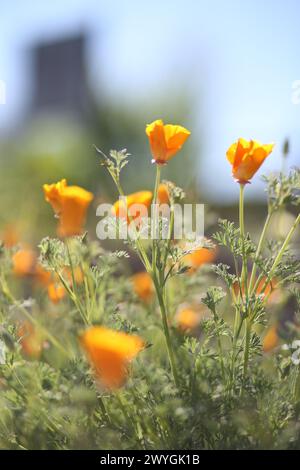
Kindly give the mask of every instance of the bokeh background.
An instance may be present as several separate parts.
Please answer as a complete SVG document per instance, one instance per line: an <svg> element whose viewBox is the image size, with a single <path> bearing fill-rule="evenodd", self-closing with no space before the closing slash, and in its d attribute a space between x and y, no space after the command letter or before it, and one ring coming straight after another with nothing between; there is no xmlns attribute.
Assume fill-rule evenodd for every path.
<svg viewBox="0 0 300 470"><path fill-rule="evenodd" d="M298 0L198 0L171 0L144 2L137 0L57 0L38 2L32 0L1 2L0 53L0 76L2 91L5 85L5 103L0 104L0 232L14 225L25 241L37 242L44 235L55 235L55 221L50 207L44 203L41 186L65 177L70 184L79 184L94 192L96 197L89 216L90 234L95 234L96 221L95 208L100 201L114 199L116 194L111 182L100 165L93 143L107 153L111 148L127 148L132 155L131 163L124 172L123 183L128 192L152 188L154 171L145 134L145 124L159 117L170 123L179 123L191 130L192 135L182 152L173 159L163 176L173 180L188 192L188 197L205 203L211 212L224 217L236 217L238 188L232 181L230 167L225 157L228 146L239 137L277 143L275 150L258 175L282 168L282 144L287 137L291 143L287 166L299 164L300 138L300 101L299 97L300 63L299 49L300 39L300 4ZM258 176L247 189L248 223L250 230L266 212L263 185Z"/></svg>

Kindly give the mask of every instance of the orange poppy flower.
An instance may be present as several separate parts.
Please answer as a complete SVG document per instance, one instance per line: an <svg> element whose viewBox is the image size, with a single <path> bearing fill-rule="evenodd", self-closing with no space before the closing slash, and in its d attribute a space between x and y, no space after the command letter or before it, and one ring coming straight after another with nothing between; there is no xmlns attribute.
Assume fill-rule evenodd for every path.
<svg viewBox="0 0 300 470"><path fill-rule="evenodd" d="M151 191L139 191L126 196L125 199L120 199L114 203L113 208L113 213L118 217L127 219L128 224L130 222L130 218L134 219L139 219L140 217L144 217L148 216L148 211L151 205L153 195Z"/></svg>
<svg viewBox="0 0 300 470"><path fill-rule="evenodd" d="M128 372L128 368L129 362L144 348L144 342L137 336L131 335L106 328L107 327L94 326L85 331L80 339L81 343L94 370L97 377L104 386L109 389L115 389L121 387L125 382Z"/></svg>
<svg viewBox="0 0 300 470"><path fill-rule="evenodd" d="M274 144L265 144L265 145L253 140L248 141L241 138L238 141L231 145L226 154L228 160L232 166L232 174L235 180L240 183L243 184L249 183L249 180L253 177L269 154L273 151Z"/></svg>
<svg viewBox="0 0 300 470"><path fill-rule="evenodd" d="M266 281L266 277L264 276L259 282L256 289L256 295L259 295L268 296L268 303L277 303L280 301L281 297L279 290L280 289L276 289L276 285L278 281L275 278L270 281L265 288L263 292L263 288ZM235 283L233 287L234 289L235 294L238 295L239 293L239 287L238 283ZM251 273L249 273L248 276L248 284L249 284ZM244 286L242 286L242 292L244 295Z"/></svg>
<svg viewBox="0 0 300 470"><path fill-rule="evenodd" d="M43 340L41 335L34 326L30 322L26 320L19 325L17 329L17 335L19 339L22 351L25 356L32 359L39 359L42 352Z"/></svg>
<svg viewBox="0 0 300 470"><path fill-rule="evenodd" d="M206 264L212 263L215 260L216 256L216 249L200 248L184 256L183 261L186 265L190 266L190 271L188 272L193 272L197 269Z"/></svg>
<svg viewBox="0 0 300 470"><path fill-rule="evenodd" d="M12 224L8 224L4 229L1 235L0 234L0 238L3 242L6 248L10 248L14 246L18 243L19 239L19 235L17 230L15 226Z"/></svg>
<svg viewBox="0 0 300 470"><path fill-rule="evenodd" d="M148 273L149 272L143 271L145 272L141 272L134 274L131 278L133 285L134 291L139 298L144 301L147 302L151 301L152 297L153 297L154 291L153 281L151 277Z"/></svg>
<svg viewBox="0 0 300 470"><path fill-rule="evenodd" d="M34 275L36 262L37 259L36 254L31 248L24 247L15 253L12 258L13 266L13 273L18 277L22 277Z"/></svg>
<svg viewBox="0 0 300 470"><path fill-rule="evenodd" d="M185 333L190 333L196 330L200 323L202 318L202 316L200 312L191 307L186 307L179 310L180 311L176 314L176 318L175 318L178 329Z"/></svg>
<svg viewBox="0 0 300 470"><path fill-rule="evenodd" d="M161 204L169 204L170 202L169 193L167 184L163 183L161 183L158 188L158 202Z"/></svg>
<svg viewBox="0 0 300 470"><path fill-rule="evenodd" d="M269 328L263 340L263 351L265 352L269 352L276 348L277 347L279 342L278 329L276 324Z"/></svg>
<svg viewBox="0 0 300 470"><path fill-rule="evenodd" d="M84 275L81 267L79 266L75 266L73 269L73 273L76 285L77 284L82 284L84 280ZM65 275L69 282L72 288L73 279L72 274L72 272L70 268L66 268L68 269L65 269Z"/></svg>
<svg viewBox="0 0 300 470"><path fill-rule="evenodd" d="M82 233L83 228L85 221L87 209L93 198L93 194L78 186L68 186L66 180L64 179L55 184L45 184L43 187L46 201L50 203L55 213L58 215L59 219L58 234L63 237L78 235Z"/></svg>
<svg viewBox="0 0 300 470"><path fill-rule="evenodd" d="M48 296L51 301L55 304L56 304L64 298L66 294L66 291L63 285L53 282L48 285Z"/></svg>
<svg viewBox="0 0 300 470"><path fill-rule="evenodd" d="M51 272L45 269L39 264L38 263L35 267L34 277L37 284L39 284L47 287L51 281Z"/></svg>
<svg viewBox="0 0 300 470"><path fill-rule="evenodd" d="M181 148L191 133L183 127L178 125L170 125L172 124L164 125L163 120L157 120L146 126L146 133L148 137L153 158L152 162L159 164L166 164Z"/></svg>

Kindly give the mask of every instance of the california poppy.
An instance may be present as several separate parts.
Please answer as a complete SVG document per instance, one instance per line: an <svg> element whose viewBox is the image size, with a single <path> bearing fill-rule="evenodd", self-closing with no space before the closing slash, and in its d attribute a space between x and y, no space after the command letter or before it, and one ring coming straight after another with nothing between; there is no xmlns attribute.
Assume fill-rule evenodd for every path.
<svg viewBox="0 0 300 470"><path fill-rule="evenodd" d="M228 160L232 166L232 174L235 180L240 183L243 184L249 183L249 180L253 177L269 154L273 151L274 144L261 144L260 142L252 140L248 141L241 138L238 141L231 145L226 154Z"/></svg>
<svg viewBox="0 0 300 470"><path fill-rule="evenodd" d="M153 195L151 191L139 191L125 196L125 199L120 199L114 203L113 208L113 213L118 217L127 219L129 224L131 218L135 220L148 215L148 211L151 205Z"/></svg>
<svg viewBox="0 0 300 470"><path fill-rule="evenodd" d="M131 280L133 284L134 291L139 298L145 302L149 302L152 298L154 293L154 290L153 281L149 273L145 271L134 274L131 278Z"/></svg>
<svg viewBox="0 0 300 470"><path fill-rule="evenodd" d="M169 204L170 202L169 192L167 184L164 183L160 183L158 187L158 196L157 194L158 202L161 204Z"/></svg>
<svg viewBox="0 0 300 470"><path fill-rule="evenodd" d="M185 307L179 310L175 318L176 324L179 330L180 330L185 333L191 333L196 330L200 323L203 315L201 315L200 311L194 308L189 306L190 307Z"/></svg>
<svg viewBox="0 0 300 470"><path fill-rule="evenodd" d="M85 331L81 337L80 341L94 370L97 377L105 388L111 389L120 388L124 383L128 373L128 368L129 362L144 348L144 342L137 336L109 329L105 327L98 326L94 326Z"/></svg>
<svg viewBox="0 0 300 470"><path fill-rule="evenodd" d="M185 128L181 126L169 124L165 126L162 120L157 120L146 126L146 133L148 137L153 158L152 162L159 164L165 164L180 150L191 133Z"/></svg>
<svg viewBox="0 0 300 470"><path fill-rule="evenodd" d="M47 290L48 292L48 296L52 303L56 304L62 300L65 296L66 295L66 291L63 285L59 284L58 284L55 282L51 282L48 286Z"/></svg>
<svg viewBox="0 0 300 470"><path fill-rule="evenodd" d="M190 272L194 272L197 269L206 264L212 263L215 260L216 256L216 249L200 248L184 256L183 260L184 264L188 265L190 268Z"/></svg>
<svg viewBox="0 0 300 470"><path fill-rule="evenodd" d="M66 180L64 179L55 184L45 184L43 187L46 201L50 203L55 213L58 215L59 219L58 234L63 237L82 234L82 232L86 216L87 209L93 198L93 194L78 186L68 186Z"/></svg>
<svg viewBox="0 0 300 470"><path fill-rule="evenodd" d="M16 276L19 277L31 276L34 275L36 263L37 259L36 254L30 247L23 247L14 254L12 258L13 266L13 271Z"/></svg>
<svg viewBox="0 0 300 470"><path fill-rule="evenodd" d="M45 270L41 264L37 263L35 267L34 274L34 280L35 280L37 284L47 287L51 281L52 276L50 271Z"/></svg>
<svg viewBox="0 0 300 470"><path fill-rule="evenodd" d="M263 340L263 351L265 352L269 352L276 348L279 342L278 329L277 325L275 324L269 328Z"/></svg>
<svg viewBox="0 0 300 470"><path fill-rule="evenodd" d="M26 320L19 324L17 329L17 333L23 354L27 357L33 359L38 359L42 353L43 339L41 334L36 328L33 324Z"/></svg>
<svg viewBox="0 0 300 470"><path fill-rule="evenodd" d="M14 246L18 243L19 239L19 235L18 231L14 225L13 224L9 224L5 226L3 231L0 235L0 239L3 241L4 245L6 248L10 248Z"/></svg>
<svg viewBox="0 0 300 470"><path fill-rule="evenodd" d="M267 296L268 300L268 303L278 303L282 297L279 289L276 288L278 280L274 279L270 280L267 284L266 287L264 287L266 283L267 278L264 276L258 283L257 287L256 288L256 295ZM240 293L240 289L238 283L236 282L233 286L235 294L237 295ZM249 285L250 278L251 276L249 272L248 277L248 283ZM242 292L244 295L244 287L242 284ZM255 285L255 281L253 285Z"/></svg>

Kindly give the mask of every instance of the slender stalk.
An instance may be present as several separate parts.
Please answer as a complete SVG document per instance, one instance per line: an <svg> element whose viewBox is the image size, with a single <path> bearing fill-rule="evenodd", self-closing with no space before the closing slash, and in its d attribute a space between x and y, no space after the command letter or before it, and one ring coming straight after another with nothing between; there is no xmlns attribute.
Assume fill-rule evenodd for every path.
<svg viewBox="0 0 300 470"><path fill-rule="evenodd" d="M85 324L88 325L89 323L88 321L82 305L79 298L75 292L71 289L67 282L59 271L54 267L53 268L54 270L61 282L68 294L69 294L70 298L73 302L77 308Z"/></svg>
<svg viewBox="0 0 300 470"><path fill-rule="evenodd" d="M244 355L243 374L244 379L246 378L249 360L249 353L250 345L251 333L252 323L250 318L248 317L246 318L245 329L245 340Z"/></svg>
<svg viewBox="0 0 300 470"><path fill-rule="evenodd" d="M285 241L283 242L282 246L275 259L267 278L265 285L262 290L263 291L272 278L276 268L280 262L282 258L294 233L300 222L300 213L299 213L286 237Z"/></svg>
<svg viewBox="0 0 300 470"><path fill-rule="evenodd" d="M162 289L156 276L154 276L154 283L157 296L160 308L162 320L163 327L166 343L168 354L171 369L174 380L174 382L177 387L179 386L179 381L175 361L175 357L172 345L169 329L165 304L163 296Z"/></svg>
<svg viewBox="0 0 300 470"><path fill-rule="evenodd" d="M216 310L214 308L213 312L213 316L216 327L217 335L217 341L219 352L221 368L222 376L224 382L225 384L225 371L223 355L223 351L221 339L219 332L217 327L218 317Z"/></svg>
<svg viewBox="0 0 300 470"><path fill-rule="evenodd" d="M249 283L249 290L251 293L252 286L255 279L255 277L257 269L257 261L260 255L266 235L272 215L273 215L273 211L269 211L262 231L255 255L255 257L251 275Z"/></svg>
<svg viewBox="0 0 300 470"><path fill-rule="evenodd" d="M136 243L140 254L141 260L145 267L148 272L151 273L152 271L151 265L148 257L146 251L145 251L143 246L138 237L138 235L136 230L135 228L136 238ZM125 197L125 194L121 185L119 181L113 178L120 196ZM132 221L131 217L129 221Z"/></svg>
<svg viewBox="0 0 300 470"><path fill-rule="evenodd" d="M40 324L40 322L27 311L26 308L19 304L12 294L7 285L5 281L4 286L2 283L2 290L7 299L21 311L28 320L32 323L52 342L54 346L70 359L72 356L54 336L44 327Z"/></svg>
<svg viewBox="0 0 300 470"><path fill-rule="evenodd" d="M240 231L242 242L242 272L241 276L242 280L242 285L244 288L246 303L246 309L248 309L248 279L247 264L247 260L245 252L245 239L244 216L244 189L245 185L241 184L240 185L239 213ZM249 358L249 352L251 332L251 327L252 325L250 320L248 317L248 313L246 310L245 336L244 357L243 374L245 379L247 371L248 364Z"/></svg>
<svg viewBox="0 0 300 470"><path fill-rule="evenodd" d="M154 272L156 265L157 254L156 233L158 229L159 231L158 215L158 211L156 211L156 207L158 194L158 188L160 183L161 171L161 166L157 164L156 167L156 174L155 185L154 189L152 206L154 207L154 217L152 221L153 225L153 229L152 233L153 237L152 244L152 269Z"/></svg>
<svg viewBox="0 0 300 470"><path fill-rule="evenodd" d="M242 242L242 271L241 275L242 285L244 287L244 291L246 296L246 300L248 297L248 284L247 261L245 253L245 238L244 215L244 191L245 185L240 183L240 187L239 208L239 216L240 234Z"/></svg>
<svg viewBox="0 0 300 470"><path fill-rule="evenodd" d="M109 415L103 399L101 395L98 395L97 397L100 408L103 416L107 423L107 424L111 424L111 419Z"/></svg>

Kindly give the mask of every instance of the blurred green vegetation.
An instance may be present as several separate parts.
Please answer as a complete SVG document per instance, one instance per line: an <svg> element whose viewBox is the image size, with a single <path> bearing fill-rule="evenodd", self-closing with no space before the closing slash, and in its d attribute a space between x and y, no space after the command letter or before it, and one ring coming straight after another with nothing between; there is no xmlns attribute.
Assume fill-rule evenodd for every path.
<svg viewBox="0 0 300 470"><path fill-rule="evenodd" d="M145 132L145 124L161 117L165 122L180 123L193 131L194 123L194 110L191 100L184 93L172 93L172 101L165 98L146 102L142 109L133 109L125 103L103 101L100 105L94 100L84 121L80 122L60 114L50 114L29 118L21 128L15 130L12 136L0 142L0 182L1 188L0 215L0 231L9 223L17 226L24 240L38 242L41 237L55 234L56 223L51 208L45 204L42 188L43 183L52 183L66 177L69 184L79 185L95 193L94 205L90 208L88 227L93 238L96 224L95 209L100 201L114 201L117 197L116 191L104 168L101 168L99 154L95 151L94 144L107 154L110 149L118 149L126 148L131 155L131 162L122 174L123 186L128 193L143 189L152 189L155 168L150 164L151 156L148 141ZM197 133L197 139L190 140L183 149L179 158L175 158L169 166L164 169L164 178L172 180L194 192L196 191L197 163L202 152L195 145L201 140ZM163 113L156 114L163 108Z"/></svg>

